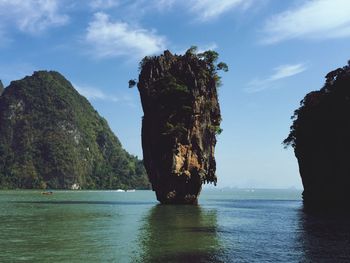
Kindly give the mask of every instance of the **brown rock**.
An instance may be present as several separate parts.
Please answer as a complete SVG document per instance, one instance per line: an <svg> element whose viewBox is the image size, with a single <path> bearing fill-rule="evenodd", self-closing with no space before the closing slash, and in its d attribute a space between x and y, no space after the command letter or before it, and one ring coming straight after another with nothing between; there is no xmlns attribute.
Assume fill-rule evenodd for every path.
<svg viewBox="0 0 350 263"><path fill-rule="evenodd" d="M214 152L216 141L216 134L221 131L220 126L221 117L217 94L217 82L219 78L213 68L213 62L209 62L199 56L189 52L182 56L178 55L172 55L168 50L162 55L155 57L146 57L140 64L141 71L139 77L138 87L140 94L144 115L142 123L142 142L144 162L150 181L159 201L163 203L196 203L203 183L217 183L217 178L215 174L216 164L214 157Z"/></svg>

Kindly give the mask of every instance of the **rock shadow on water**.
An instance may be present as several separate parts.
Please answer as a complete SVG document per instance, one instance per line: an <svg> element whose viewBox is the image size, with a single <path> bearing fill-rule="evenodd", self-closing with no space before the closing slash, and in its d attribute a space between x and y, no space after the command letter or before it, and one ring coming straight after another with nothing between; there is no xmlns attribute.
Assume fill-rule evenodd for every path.
<svg viewBox="0 0 350 263"><path fill-rule="evenodd" d="M224 262L220 257L222 248L217 233L218 229L217 220L217 210L205 209L199 206L185 205L175 205L171 206L163 205L155 205L144 218L144 223L140 231L139 243L140 254L136 262Z"/></svg>
<svg viewBox="0 0 350 263"><path fill-rule="evenodd" d="M304 258L303 262L350 262L350 213L339 212L339 210L331 210L328 212L317 210L310 210L304 207L304 208L300 213L299 222L300 236L299 240L303 250Z"/></svg>

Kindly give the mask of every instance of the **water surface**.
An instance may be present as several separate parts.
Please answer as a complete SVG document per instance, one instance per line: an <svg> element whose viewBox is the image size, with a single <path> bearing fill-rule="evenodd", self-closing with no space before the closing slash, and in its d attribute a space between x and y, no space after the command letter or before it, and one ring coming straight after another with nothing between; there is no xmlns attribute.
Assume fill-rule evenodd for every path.
<svg viewBox="0 0 350 263"><path fill-rule="evenodd" d="M304 213L300 196L301 192L296 190L234 190L218 191L207 190L202 193L199 206L162 206L156 202L154 193L150 191L139 191L128 193L122 193L110 191L57 191L51 196L41 195L39 191L0 191L0 262L350 262L350 222L347 218L323 217Z"/></svg>

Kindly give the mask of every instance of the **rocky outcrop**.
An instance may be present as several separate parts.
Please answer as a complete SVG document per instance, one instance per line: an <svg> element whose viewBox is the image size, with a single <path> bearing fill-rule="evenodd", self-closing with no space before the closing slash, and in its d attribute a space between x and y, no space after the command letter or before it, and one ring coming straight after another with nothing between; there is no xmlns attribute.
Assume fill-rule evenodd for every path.
<svg viewBox="0 0 350 263"><path fill-rule="evenodd" d="M2 82L0 79L0 97L3 92L4 90L4 87Z"/></svg>
<svg viewBox="0 0 350 263"><path fill-rule="evenodd" d="M290 145L294 148L295 154L298 160L300 173L304 187L303 198L306 205L311 208L338 207L342 207L350 202L350 89L350 64L342 68L339 68L331 72L326 75L326 82L322 90L310 92L301 102L301 107L295 111L293 124L288 138L284 141L285 145Z"/></svg>
<svg viewBox="0 0 350 263"><path fill-rule="evenodd" d="M146 57L140 64L140 72L138 85L144 114L142 124L142 142L144 162L150 181L159 201L163 203L196 203L203 183L217 183L217 178L215 174L216 166L214 155L214 150L216 142L216 134L221 132L220 126L221 118L217 92L217 84L219 80L216 69L228 69L225 63L214 64L217 58L217 52L210 51L196 55L191 48L184 56L174 55L167 51L162 55L155 57Z"/></svg>

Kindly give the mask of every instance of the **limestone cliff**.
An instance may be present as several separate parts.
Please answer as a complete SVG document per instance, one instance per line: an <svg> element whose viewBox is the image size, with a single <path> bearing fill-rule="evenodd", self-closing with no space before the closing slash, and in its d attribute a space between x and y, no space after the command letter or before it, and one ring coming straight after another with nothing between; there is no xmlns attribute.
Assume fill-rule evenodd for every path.
<svg viewBox="0 0 350 263"><path fill-rule="evenodd" d="M226 64L222 63L214 65L218 55L213 51L209 51L196 55L191 48L183 55L174 55L167 51L162 55L154 57L146 57L140 64L140 72L138 85L144 114L142 125L142 142L144 162L150 181L159 201L163 203L196 203L203 183L217 183L217 178L215 174L216 166L214 155L214 150L216 142L216 134L221 132L220 124L221 120L220 110L217 93L217 84L219 80L216 70L221 69L227 70Z"/></svg>
<svg viewBox="0 0 350 263"><path fill-rule="evenodd" d="M311 92L301 101L301 107L295 111L293 118L294 120L289 136L284 142L287 145L292 145L298 160L300 173L304 187L303 198L306 205L312 208L319 208L341 206L350 202L350 93L350 64L342 68L339 68L327 74L325 86L320 90Z"/></svg>

